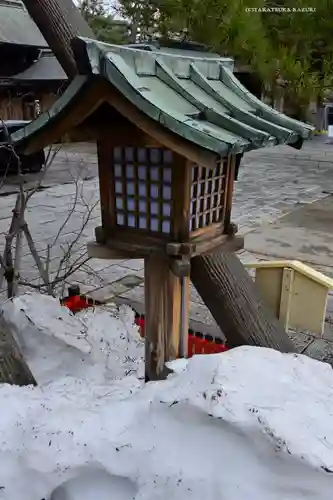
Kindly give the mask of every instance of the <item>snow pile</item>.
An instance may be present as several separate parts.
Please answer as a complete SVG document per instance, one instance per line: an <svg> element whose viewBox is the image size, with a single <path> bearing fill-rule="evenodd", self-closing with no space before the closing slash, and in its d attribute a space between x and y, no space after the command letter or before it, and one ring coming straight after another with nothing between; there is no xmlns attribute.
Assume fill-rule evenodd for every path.
<svg viewBox="0 0 333 500"><path fill-rule="evenodd" d="M113 307L100 307L73 315L66 307L62 307L57 299L49 296L35 293L29 293L8 301L2 305L2 313L5 321L15 336L28 363L38 383L50 382L60 377L69 376L98 379L102 382L106 379L121 378L131 373L141 379L144 375L144 345L134 321L134 313L128 306L123 306L118 310Z"/></svg>
<svg viewBox="0 0 333 500"><path fill-rule="evenodd" d="M170 363L175 372L166 381L143 385L132 376L102 384L92 380L67 377L36 388L0 387L0 421L0 500L94 500L144 500L253 500L326 500L331 498L333 483L333 372L330 366L300 355L283 354L267 349L243 347L219 355L197 356L187 362L183 360Z"/></svg>

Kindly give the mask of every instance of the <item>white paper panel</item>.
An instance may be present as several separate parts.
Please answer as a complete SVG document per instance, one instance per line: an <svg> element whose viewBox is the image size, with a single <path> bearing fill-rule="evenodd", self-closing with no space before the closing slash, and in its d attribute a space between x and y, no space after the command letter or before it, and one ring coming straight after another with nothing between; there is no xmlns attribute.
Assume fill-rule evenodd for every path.
<svg viewBox="0 0 333 500"><path fill-rule="evenodd" d="M171 168L164 168L163 171L163 178L164 182L168 182L171 183L172 176L172 172Z"/></svg>
<svg viewBox="0 0 333 500"><path fill-rule="evenodd" d="M122 168L121 164L115 164L114 169L116 178L117 177L121 177L122 175Z"/></svg>
<svg viewBox="0 0 333 500"><path fill-rule="evenodd" d="M135 193L135 186L134 182L130 181L127 181L126 186L127 195L134 195Z"/></svg>
<svg viewBox="0 0 333 500"><path fill-rule="evenodd" d="M162 195L164 200L170 200L171 198L171 187L169 186L163 186Z"/></svg>
<svg viewBox="0 0 333 500"><path fill-rule="evenodd" d="M124 214L120 213L117 213L117 224L120 225L124 225L125 223L125 221Z"/></svg>
<svg viewBox="0 0 333 500"><path fill-rule="evenodd" d="M171 229L171 225L170 221L163 221L162 224L162 232L164 233L168 233L166 234L170 233Z"/></svg>
<svg viewBox="0 0 333 500"><path fill-rule="evenodd" d="M126 165L126 178L134 178L134 166L130 164Z"/></svg>
<svg viewBox="0 0 333 500"><path fill-rule="evenodd" d="M139 228L142 229L147 229L147 221L145 217L140 217L139 220Z"/></svg>
<svg viewBox="0 0 333 500"><path fill-rule="evenodd" d="M136 224L135 216L130 214L128 216L128 226L133 228L137 225Z"/></svg>
<svg viewBox="0 0 333 500"><path fill-rule="evenodd" d="M159 211L159 204L157 202L151 201L150 204L150 210L152 215L157 215Z"/></svg>

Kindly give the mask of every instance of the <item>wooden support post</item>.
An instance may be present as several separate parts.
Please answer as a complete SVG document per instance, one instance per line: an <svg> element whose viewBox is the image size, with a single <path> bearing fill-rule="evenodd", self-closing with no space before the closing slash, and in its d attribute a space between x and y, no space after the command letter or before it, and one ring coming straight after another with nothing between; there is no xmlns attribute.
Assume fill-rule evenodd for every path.
<svg viewBox="0 0 333 500"><path fill-rule="evenodd" d="M198 292L224 334L230 347L236 347L242 345L253 345L273 348L282 352L296 352L294 347L283 327L266 306L256 286L235 254L221 251L207 255L194 257L191 262L191 279Z"/></svg>
<svg viewBox="0 0 333 500"><path fill-rule="evenodd" d="M224 226L227 232L229 228L231 221L231 215L233 198L234 184L236 172L236 157L233 155L228 157L228 170L226 182L226 199L224 216L223 218L224 222Z"/></svg>
<svg viewBox="0 0 333 500"><path fill-rule="evenodd" d="M4 320L2 315L0 318L0 384L4 383L21 386L32 385L37 385L36 381L21 353L18 345L14 337L14 333L9 325Z"/></svg>
<svg viewBox="0 0 333 500"><path fill-rule="evenodd" d="M279 312L279 319L285 330L288 331L290 318L292 297L294 277L294 270L287 268L285 268L282 275L281 296Z"/></svg>
<svg viewBox="0 0 333 500"><path fill-rule="evenodd" d="M102 226L107 232L112 230L116 223L115 202L112 196L114 189L113 151L109 141L104 140L97 142L98 166L100 193Z"/></svg>
<svg viewBox="0 0 333 500"><path fill-rule="evenodd" d="M179 358L181 343L181 329L188 331L188 317L189 297L186 291L187 283L185 287L186 296L184 301L185 309L182 313L181 279L177 277L171 272L169 258L163 255L153 254L145 259L145 309L146 313L145 320L146 362L146 381L163 379L168 375L169 371L165 366L165 362Z"/></svg>
<svg viewBox="0 0 333 500"><path fill-rule="evenodd" d="M23 0L24 4L33 20L36 24L66 73L70 79L74 78L78 72L71 44L71 42L75 36L80 36L90 38L94 38L93 32L76 7L71 0Z"/></svg>

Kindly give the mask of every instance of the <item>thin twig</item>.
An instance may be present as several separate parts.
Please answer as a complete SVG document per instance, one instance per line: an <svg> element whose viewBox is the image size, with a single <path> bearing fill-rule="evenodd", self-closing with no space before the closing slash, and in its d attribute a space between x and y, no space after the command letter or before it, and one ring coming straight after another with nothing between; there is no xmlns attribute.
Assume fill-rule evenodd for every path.
<svg viewBox="0 0 333 500"><path fill-rule="evenodd" d="M80 254L77 258L72 261L73 251L84 231L98 202L94 203L90 208L83 195L84 183L80 184L80 179L72 176L76 187L73 205L52 242L47 245L46 250L46 260L42 259L37 250L30 230L24 216L28 202L40 186L44 177L46 172L54 160L61 147L57 148L50 147L47 155L43 174L34 188L25 193L24 188L23 176L21 176L21 168L20 159L15 150L9 137L8 141L19 163L19 168L20 192L17 198L9 231L6 237L6 242L4 256L0 258L0 285L2 285L3 278L5 275L8 283L8 295L16 295L18 286L26 286L41 291L45 291L49 294L54 295L55 287L60 283L65 283L67 279L91 259L86 256L86 252ZM78 204L79 200L87 210L83 218L83 222L79 230L74 239L70 242L66 248L63 247L63 255L61 259L54 279L50 280L50 267L52 247L57 243L66 226L73 215ZM38 284L30 283L20 277L20 268L22 241L22 231L25 236L31 254L36 264L42 283ZM15 263L13 267L12 248L12 243L16 236L16 242Z"/></svg>
<svg viewBox="0 0 333 500"><path fill-rule="evenodd" d="M51 166L55 158L59 151L60 151L61 147L58 148L54 150L53 151L51 146L48 152L44 170L43 169L42 175L35 187L27 192L26 197L25 203L25 207L26 207L31 197L37 192L41 185L44 179L47 172Z"/></svg>
<svg viewBox="0 0 333 500"><path fill-rule="evenodd" d="M46 252L45 269L46 272L48 276L49 275L50 263L51 250L52 246L49 244L47 244Z"/></svg>
<svg viewBox="0 0 333 500"><path fill-rule="evenodd" d="M83 266L90 258L91 257L88 257L79 264L74 267L73 265L68 269L67 273L56 279L52 280L51 285L53 289L57 284L66 280ZM41 290L48 287L45 283L38 284L34 284L30 282L25 281L24 279L20 279L19 282L20 285L30 287L37 290Z"/></svg>
<svg viewBox="0 0 333 500"><path fill-rule="evenodd" d="M10 165L10 159L8 159L6 166L6 168L3 176L2 177L0 184L0 190L1 190L7 177L9 171ZM9 150L11 149L7 147L9 146L0 146L0 149L5 149Z"/></svg>
<svg viewBox="0 0 333 500"><path fill-rule="evenodd" d="M49 281L49 277L45 269L42 261L37 251L31 234L27 224L25 222L23 226L23 231L25 235L30 251L33 257L40 274L41 278L42 278L47 288L49 293L52 294L52 288Z"/></svg>
<svg viewBox="0 0 333 500"><path fill-rule="evenodd" d="M75 192L75 196L72 208L70 210L63 223L59 229L52 243L53 247L57 242L64 229L75 211L77 204L79 196L79 189L78 184L79 180L77 179L75 183L75 188L76 186Z"/></svg>
<svg viewBox="0 0 333 500"><path fill-rule="evenodd" d="M17 295L19 290L18 283L20 270L22 253L22 231L19 231L16 236L15 254L14 265L14 269L13 296Z"/></svg>
<svg viewBox="0 0 333 500"><path fill-rule="evenodd" d="M13 240L19 231L19 215L21 207L21 194L19 193L16 199L15 208L14 208L10 226L9 231L5 237L5 246L3 258L5 265L4 269L1 269L0 280L0 289L2 289L3 277L7 277L6 278L8 286L7 291L8 298L12 297L12 286L13 276L14 268L13 270L12 248L12 244Z"/></svg>
<svg viewBox="0 0 333 500"><path fill-rule="evenodd" d="M71 265L68 269L66 273L62 275L60 279L66 280L64 279L66 279L77 271L85 265L85 263L89 261L90 259L90 257L83 258L83 256L84 255L80 255ZM83 259L81 263L80 260L82 259ZM77 263L80 262L80 264Z"/></svg>
<svg viewBox="0 0 333 500"><path fill-rule="evenodd" d="M90 220L91 216L92 213L96 206L97 206L98 202L96 202L90 207L89 208L87 213L81 226L80 230L77 234L76 238L70 243L66 252L60 261L58 272L56 276L56 278L58 278L62 269L63 264L65 263L68 258L72 253L73 248L74 248L78 241L81 237L83 232Z"/></svg>

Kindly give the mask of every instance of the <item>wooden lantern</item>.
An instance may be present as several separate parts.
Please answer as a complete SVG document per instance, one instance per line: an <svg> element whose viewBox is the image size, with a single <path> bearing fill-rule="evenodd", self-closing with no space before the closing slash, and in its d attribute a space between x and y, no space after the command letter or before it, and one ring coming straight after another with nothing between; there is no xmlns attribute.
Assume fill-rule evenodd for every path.
<svg viewBox="0 0 333 500"><path fill-rule="evenodd" d="M103 246L103 253L110 258L145 258L145 293L147 357L146 372L147 379L165 377L165 361L187 355L190 261L192 257L225 246L227 250L236 250L243 246L243 238L234 238L235 228L230 222L235 165L235 156L224 158L209 167L203 167L171 150L157 144L145 147L132 145L110 146L108 141L103 141L99 146L99 165L101 182L102 226L96 229L96 242ZM90 255L100 256L98 249L90 247ZM110 251L105 254L105 247Z"/></svg>
<svg viewBox="0 0 333 500"><path fill-rule="evenodd" d="M243 152L269 145L289 144L296 148L310 135L312 128L282 115L266 106L244 89L232 73L229 59L226 65L221 58L150 52L110 45L87 39L77 39L72 43L79 73L53 108L13 136L13 145L26 154L56 142L93 140L97 142L102 226L96 229L96 243L88 247L90 256L102 258L145 258L146 362L146 380L162 378L166 373L165 362L186 355L189 299L189 278L192 258L216 251L234 251L243 247L243 238L235 236L236 226L230 222L236 165ZM218 303L209 297L210 310L220 311ZM201 288L214 284L213 271ZM251 302L251 292L246 295L246 305Z"/></svg>

